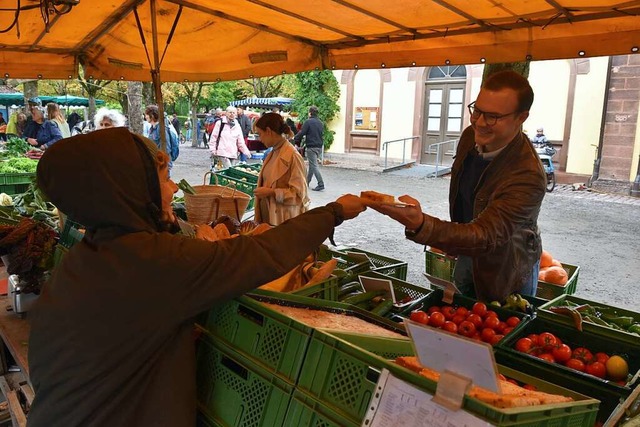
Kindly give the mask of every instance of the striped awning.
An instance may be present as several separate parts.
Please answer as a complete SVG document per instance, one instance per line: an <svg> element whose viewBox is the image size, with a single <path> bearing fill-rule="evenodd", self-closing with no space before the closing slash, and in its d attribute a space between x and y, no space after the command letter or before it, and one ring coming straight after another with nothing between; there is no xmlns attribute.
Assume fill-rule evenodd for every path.
<svg viewBox="0 0 640 427"><path fill-rule="evenodd" d="M233 106L244 106L256 108L267 108L275 106L282 106L291 105L295 100L291 98L281 97L270 97L268 98L249 98L241 100L232 101L230 104Z"/></svg>

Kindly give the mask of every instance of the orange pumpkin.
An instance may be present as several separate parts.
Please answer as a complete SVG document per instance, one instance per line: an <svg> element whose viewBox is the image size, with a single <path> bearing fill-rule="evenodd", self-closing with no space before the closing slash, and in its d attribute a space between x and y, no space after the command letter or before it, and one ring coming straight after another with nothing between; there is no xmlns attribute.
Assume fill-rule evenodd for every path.
<svg viewBox="0 0 640 427"><path fill-rule="evenodd" d="M553 257L550 253L544 250L543 250L541 254L540 261L540 268L544 268L548 267L552 265Z"/></svg>
<svg viewBox="0 0 640 427"><path fill-rule="evenodd" d="M544 281L553 284L557 285L562 286L566 285L568 278L568 273L561 267L556 266L552 266L547 268L544 277Z"/></svg>

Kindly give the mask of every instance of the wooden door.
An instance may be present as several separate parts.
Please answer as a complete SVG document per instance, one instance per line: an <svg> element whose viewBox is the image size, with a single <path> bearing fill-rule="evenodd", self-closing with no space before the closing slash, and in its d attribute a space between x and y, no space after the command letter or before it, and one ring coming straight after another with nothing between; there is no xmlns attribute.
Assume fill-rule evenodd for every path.
<svg viewBox="0 0 640 427"><path fill-rule="evenodd" d="M463 120L465 93L465 82L460 82L450 83L444 82L426 83L426 100L425 123L424 127L425 131L420 162L423 163L433 164L435 157L435 150L429 148L430 144L447 141L459 138L463 129Z"/></svg>

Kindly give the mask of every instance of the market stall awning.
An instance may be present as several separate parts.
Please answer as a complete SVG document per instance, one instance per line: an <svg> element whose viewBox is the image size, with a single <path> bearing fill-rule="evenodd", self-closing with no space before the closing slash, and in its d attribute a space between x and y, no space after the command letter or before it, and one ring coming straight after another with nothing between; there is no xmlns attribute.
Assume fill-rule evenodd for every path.
<svg viewBox="0 0 640 427"><path fill-rule="evenodd" d="M474 0L397 0L392 3L385 0L354 1L320 0L310 2L295 0L235 0L222 2L207 0L80 0L67 14L50 16L47 29L40 10L30 2L17 16L18 25L0 35L0 75L16 78L71 78L77 75L79 63L84 65L87 77L115 80L151 80L151 69L160 70L162 81L205 81L232 80L317 69L345 69L486 63L628 54L637 51L640 44L640 1L600 0ZM0 16L0 28L10 28L16 14L6 5Z"/></svg>
<svg viewBox="0 0 640 427"><path fill-rule="evenodd" d="M280 107L287 106L291 105L295 100L291 98L281 97L257 98L248 98L241 100L236 100L229 103L233 106L241 106L257 108L268 108L276 106Z"/></svg>
<svg viewBox="0 0 640 427"><path fill-rule="evenodd" d="M60 105L67 106L89 106L89 98L67 95L62 96L39 96L43 104L50 102L54 102ZM25 105L24 93L16 92L14 93L0 93L0 105L4 106L19 105ZM105 101L104 100L96 99L96 105L104 105Z"/></svg>

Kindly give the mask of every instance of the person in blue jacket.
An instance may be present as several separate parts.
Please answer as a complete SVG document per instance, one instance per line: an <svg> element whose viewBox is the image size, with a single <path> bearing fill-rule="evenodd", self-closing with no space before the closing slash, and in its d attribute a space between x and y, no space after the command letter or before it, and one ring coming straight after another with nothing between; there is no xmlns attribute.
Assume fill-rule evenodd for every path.
<svg viewBox="0 0 640 427"><path fill-rule="evenodd" d="M51 121L45 119L45 115L44 108L40 106L34 106L31 110L33 121L32 125L25 129L23 136L27 143L33 146L44 150L48 148L63 137L58 126Z"/></svg>

